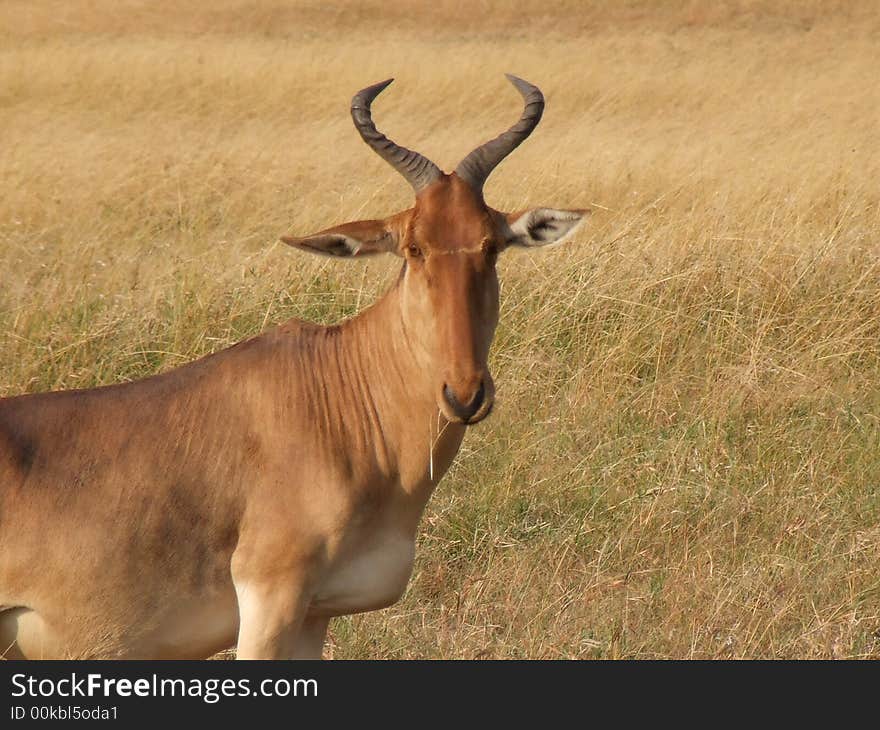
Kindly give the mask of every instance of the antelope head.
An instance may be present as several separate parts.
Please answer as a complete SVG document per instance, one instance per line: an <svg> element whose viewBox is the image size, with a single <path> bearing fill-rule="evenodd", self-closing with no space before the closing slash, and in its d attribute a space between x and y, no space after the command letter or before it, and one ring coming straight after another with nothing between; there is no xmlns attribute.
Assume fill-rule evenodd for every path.
<svg viewBox="0 0 880 730"><path fill-rule="evenodd" d="M560 242L573 233L589 211L555 209L543 207L503 214L485 204L482 192L485 181L497 165L530 135L541 119L545 99L538 88L515 76L507 76L525 100L520 120L500 136L476 148L462 160L453 173L447 175L425 156L400 146L378 131L371 117L371 102L392 80L363 89L352 99L351 114L362 139L409 182L415 193L415 206L384 219L350 222L303 237L281 237L288 244L313 253L342 257L356 257L387 252L404 258L400 284L404 328L422 373L426 375L440 411L448 421L467 425L477 423L491 413L495 388L486 362L499 314L499 289L496 268L497 257L510 246L537 247Z"/></svg>

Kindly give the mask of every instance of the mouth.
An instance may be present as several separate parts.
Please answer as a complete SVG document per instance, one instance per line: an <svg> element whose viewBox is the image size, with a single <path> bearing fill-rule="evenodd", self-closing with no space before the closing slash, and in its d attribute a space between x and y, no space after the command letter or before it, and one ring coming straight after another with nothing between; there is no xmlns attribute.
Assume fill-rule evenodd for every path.
<svg viewBox="0 0 880 730"><path fill-rule="evenodd" d="M438 389L436 401L441 413L448 422L469 426L478 423L487 417L492 411L494 404L495 389L492 377L484 370L462 384L452 388L447 381Z"/></svg>
<svg viewBox="0 0 880 730"><path fill-rule="evenodd" d="M448 422L466 426L472 426L477 424L486 418L492 413L494 406L494 398L483 402L477 411L472 414L464 414L456 413L447 403L440 401L438 406L442 415Z"/></svg>
<svg viewBox="0 0 880 730"><path fill-rule="evenodd" d="M459 420L459 422L466 426L472 426L482 421L490 415L494 407L494 400L481 412L479 412L472 417L466 420Z"/></svg>

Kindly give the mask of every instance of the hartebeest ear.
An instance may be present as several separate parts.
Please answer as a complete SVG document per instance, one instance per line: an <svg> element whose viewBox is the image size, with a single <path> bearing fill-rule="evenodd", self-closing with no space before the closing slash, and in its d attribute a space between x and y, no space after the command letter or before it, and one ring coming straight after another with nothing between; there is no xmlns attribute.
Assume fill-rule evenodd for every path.
<svg viewBox="0 0 880 730"><path fill-rule="evenodd" d="M393 253L397 251L397 227L388 220L367 220L346 223L305 237L282 236L281 241L302 250L321 255L341 257L361 256L380 253Z"/></svg>
<svg viewBox="0 0 880 730"><path fill-rule="evenodd" d="M531 247L544 246L561 242L573 234L584 220L592 213L588 210L560 210L548 208L535 208L535 209L506 214L507 228L505 232L507 245Z"/></svg>

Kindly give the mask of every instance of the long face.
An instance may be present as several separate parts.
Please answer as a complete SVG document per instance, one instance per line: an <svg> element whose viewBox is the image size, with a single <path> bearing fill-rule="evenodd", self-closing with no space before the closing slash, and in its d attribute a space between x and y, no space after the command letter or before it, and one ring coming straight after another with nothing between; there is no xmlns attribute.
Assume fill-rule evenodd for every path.
<svg viewBox="0 0 880 730"><path fill-rule="evenodd" d="M364 140L406 177L416 191L415 207L384 219L346 223L306 237L281 237L286 243L313 253L354 258L377 253L391 253L403 257L405 263L400 283L402 316L406 332L429 382L438 408L448 421L469 425L479 422L491 412L496 391L488 367L488 356L499 314L499 289L496 267L498 255L509 246L537 247L560 241L574 231L589 211L538 208L507 215L485 205L481 186L491 169L530 132L540 118L544 100L536 88L518 79L511 79L526 99L526 109L517 127L475 150L448 176L422 156L393 144L374 128L369 112L370 102L388 83L367 88L353 99L352 114Z"/></svg>
<svg viewBox="0 0 880 730"><path fill-rule="evenodd" d="M433 375L437 405L447 420L468 424L479 422L491 411L494 399L494 385L486 362L498 319L499 297L496 261L502 246L493 214L463 181L454 175L444 177L420 195L401 240L400 251L406 262L402 285L403 313L408 331L419 334L427 356L427 367Z"/></svg>

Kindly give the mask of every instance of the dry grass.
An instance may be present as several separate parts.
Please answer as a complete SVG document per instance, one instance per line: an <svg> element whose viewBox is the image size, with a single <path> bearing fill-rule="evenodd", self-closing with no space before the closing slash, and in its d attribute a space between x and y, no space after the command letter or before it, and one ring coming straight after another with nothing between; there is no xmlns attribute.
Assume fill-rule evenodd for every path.
<svg viewBox="0 0 880 730"><path fill-rule="evenodd" d="M181 8L170 2L5 2L0 6L0 395L101 384L145 376L215 350L291 316L331 322L370 302L395 275L396 262L326 263L274 244L280 232L307 232L352 218L383 215L410 204L407 186L357 139L346 110L354 90L394 74L399 81L376 104L377 120L391 136L448 166L517 117L519 100L500 74L509 70L543 86L549 106L540 130L495 174L486 195L499 208L538 204L595 207L592 225L574 244L548 252L508 256L502 263L503 319L492 355L500 399L494 417L474 431L425 515L415 574L405 599L390 610L334 622L331 650L338 657L880 657L880 159L878 155L880 12L869 2L580 2L521 0L502 5L446 0L425 11L414 1L349 4L220 1Z"/></svg>

